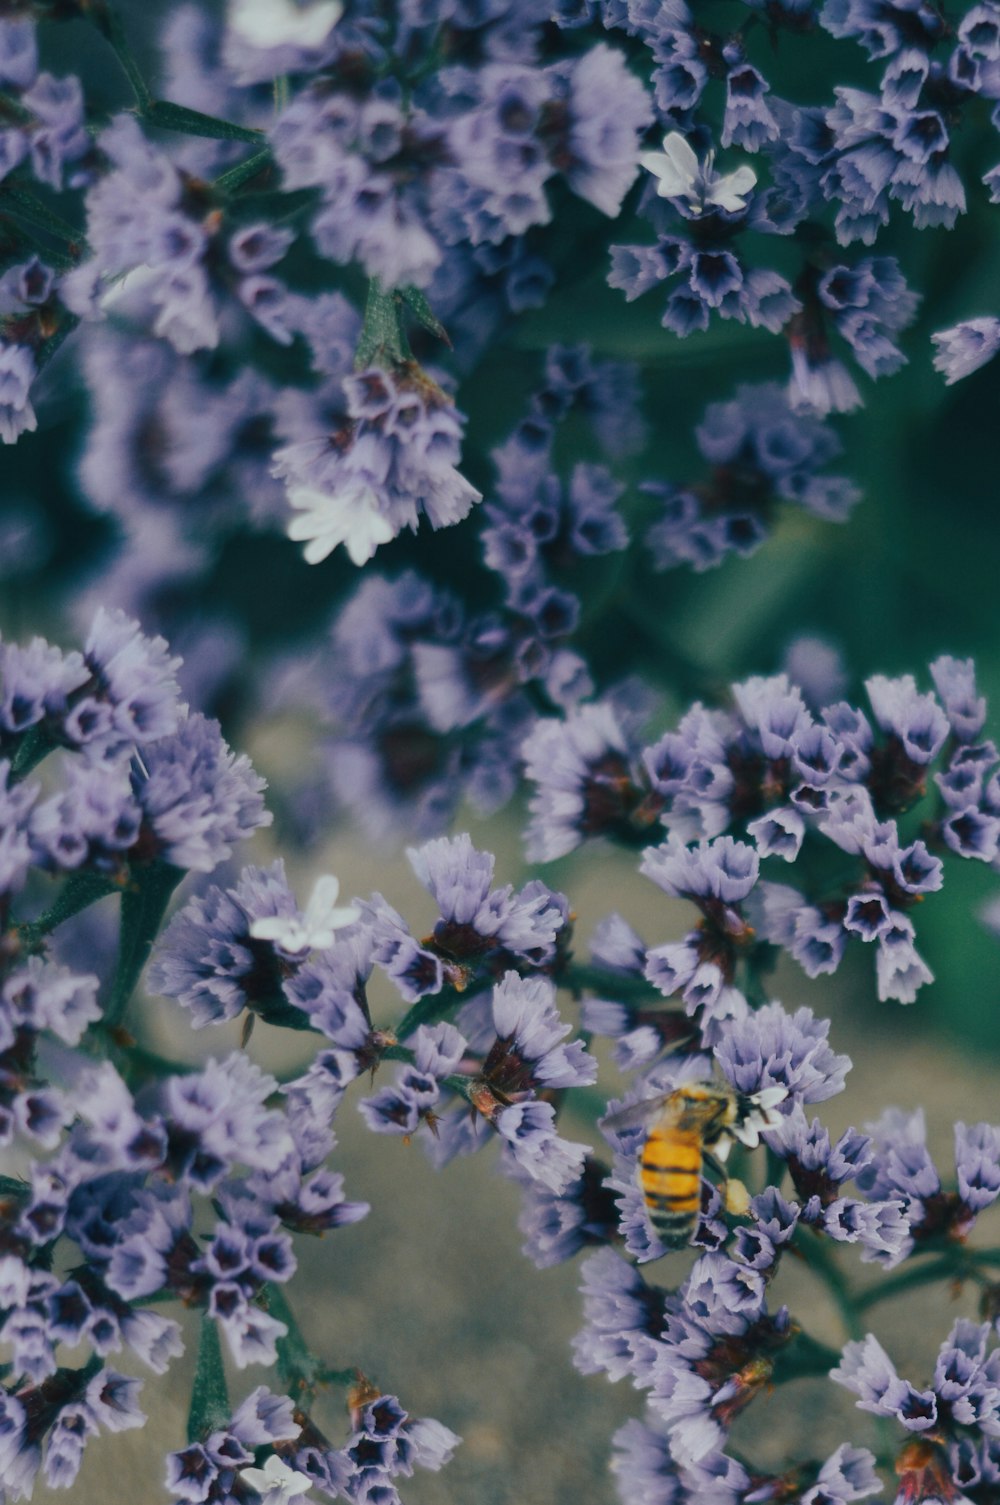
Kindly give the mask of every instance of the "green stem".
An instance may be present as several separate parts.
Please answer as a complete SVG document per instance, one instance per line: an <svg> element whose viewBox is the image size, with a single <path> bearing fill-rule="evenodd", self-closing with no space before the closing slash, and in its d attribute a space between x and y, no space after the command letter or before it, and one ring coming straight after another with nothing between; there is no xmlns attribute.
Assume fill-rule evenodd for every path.
<svg viewBox="0 0 1000 1505"><path fill-rule="evenodd" d="M660 999L661 996L645 978L619 973L591 965L571 962L560 970L555 979L558 986L576 995L585 989L625 1002L631 998Z"/></svg>
<svg viewBox="0 0 1000 1505"><path fill-rule="evenodd" d="M419 1025L434 1022L445 1017L479 990L472 984L461 993L450 987L445 987L436 993L426 995L416 1002L392 1031L401 1042L412 1034Z"/></svg>
<svg viewBox="0 0 1000 1505"><path fill-rule="evenodd" d="M83 871L72 874L63 885L53 904L37 919L18 926L17 930L23 949L30 951L37 949L41 941L63 922L101 899L121 891L120 886L111 879L99 874Z"/></svg>
<svg viewBox="0 0 1000 1505"><path fill-rule="evenodd" d="M18 185L7 183L3 188L0 197L4 209L37 228L43 230L81 255L88 250L87 242L81 231L53 211L30 191Z"/></svg>
<svg viewBox="0 0 1000 1505"><path fill-rule="evenodd" d="M371 365L384 366L398 365L413 358L402 324L401 309L401 295L392 290L387 293L382 288L378 278L372 278L369 283L363 325L355 357L355 369L363 369Z"/></svg>
<svg viewBox="0 0 1000 1505"><path fill-rule="evenodd" d="M103 1027L106 1032L113 1031L120 1024L141 972L147 960L173 891L185 875L185 870L157 861L136 873L134 882L123 892L118 961L110 999L104 1013Z"/></svg>
<svg viewBox="0 0 1000 1505"><path fill-rule="evenodd" d="M44 724L44 722L29 728L23 735L11 761L10 782L16 782L23 778L58 745Z"/></svg>
<svg viewBox="0 0 1000 1505"><path fill-rule="evenodd" d="M310 1401L321 1378L322 1367L319 1360L313 1355L281 1287L270 1282L265 1288L267 1308L270 1314L288 1327L287 1335L277 1340L276 1346L279 1378L287 1391L298 1404Z"/></svg>
<svg viewBox="0 0 1000 1505"><path fill-rule="evenodd" d="M239 164L229 169L214 180L213 187L218 191L225 194L233 191L272 165L273 160L269 148L263 148Z"/></svg>
<svg viewBox="0 0 1000 1505"><path fill-rule="evenodd" d="M792 1247L799 1252L807 1266L825 1283L836 1306L848 1336L852 1339L859 1339L864 1336L865 1328L860 1316L857 1297L846 1280L835 1257L822 1240L822 1235L800 1231L795 1236Z"/></svg>
<svg viewBox="0 0 1000 1505"><path fill-rule="evenodd" d="M841 1352L822 1343L800 1328L787 1347L780 1350L774 1361L772 1381L775 1385L806 1377L825 1376L841 1362Z"/></svg>
<svg viewBox="0 0 1000 1505"><path fill-rule="evenodd" d="M164 129L209 139L236 140L258 145L264 137L259 129L242 126L169 101L150 100L142 110L143 118L153 125Z"/></svg>
<svg viewBox="0 0 1000 1505"><path fill-rule="evenodd" d="M945 1257L903 1271L856 1295L855 1302L858 1309L864 1311L899 1294L938 1280L953 1278L974 1278L973 1271L952 1259Z"/></svg>
<svg viewBox="0 0 1000 1505"><path fill-rule="evenodd" d="M187 1432L189 1442L194 1442L224 1426L231 1416L217 1323L212 1317L202 1315L198 1354L192 1390Z"/></svg>

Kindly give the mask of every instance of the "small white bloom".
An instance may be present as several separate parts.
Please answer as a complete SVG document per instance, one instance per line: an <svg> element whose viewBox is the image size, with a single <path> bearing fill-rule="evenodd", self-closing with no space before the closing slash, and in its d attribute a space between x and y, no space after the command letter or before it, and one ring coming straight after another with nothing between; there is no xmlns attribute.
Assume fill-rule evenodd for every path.
<svg viewBox="0 0 1000 1505"><path fill-rule="evenodd" d="M272 1454L267 1460L263 1469L251 1467L240 1470L240 1481L261 1495L261 1505L285 1505L293 1499L301 1499L311 1486L312 1480L305 1474L293 1469L276 1454Z"/></svg>
<svg viewBox="0 0 1000 1505"><path fill-rule="evenodd" d="M307 5L296 4L294 0L231 0L228 19L231 30L244 41L257 48L264 49L288 45L310 49L321 47L343 13L342 0L319 0Z"/></svg>
<svg viewBox="0 0 1000 1505"><path fill-rule="evenodd" d="M298 954L312 949L325 950L333 944L335 931L352 923L360 917L360 910L355 906L335 907L339 892L339 881L334 875L323 875L316 881L302 920L283 916L260 917L250 925L251 938L275 942L289 954Z"/></svg>
<svg viewBox="0 0 1000 1505"><path fill-rule="evenodd" d="M307 563L314 564L324 560L340 543L344 544L353 563L359 566L372 557L380 545L391 540L394 534L391 524L379 509L375 491L359 480L334 496L312 487L299 484L288 489L288 502L300 515L292 519L286 532L293 541L308 541L303 554Z"/></svg>
<svg viewBox="0 0 1000 1505"><path fill-rule="evenodd" d="M755 1107L746 1117L740 1125L731 1131L747 1148L754 1148L760 1143L760 1131L776 1128L780 1122L780 1116L774 1112L775 1107L788 1096L788 1089L782 1085L762 1089L750 1098Z"/></svg>
<svg viewBox="0 0 1000 1505"><path fill-rule="evenodd" d="M641 153L639 162L658 179L657 193L659 197L684 199L695 217L709 207L719 207L732 213L746 208L745 197L755 186L757 179L753 169L745 165L728 174L718 176L713 169L714 153L708 153L702 166L691 146L679 132L670 132L664 138L663 151Z"/></svg>

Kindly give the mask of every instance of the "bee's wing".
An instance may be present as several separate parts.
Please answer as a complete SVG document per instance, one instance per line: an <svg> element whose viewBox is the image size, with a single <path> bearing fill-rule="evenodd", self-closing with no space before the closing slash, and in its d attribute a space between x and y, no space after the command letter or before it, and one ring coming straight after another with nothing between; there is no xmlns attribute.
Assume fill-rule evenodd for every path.
<svg viewBox="0 0 1000 1505"><path fill-rule="evenodd" d="M677 1094L669 1093L654 1096L631 1105L603 1119L602 1126L616 1131L636 1127L646 1127L656 1121L664 1121L668 1124L677 1118L679 1105L675 1100Z"/></svg>

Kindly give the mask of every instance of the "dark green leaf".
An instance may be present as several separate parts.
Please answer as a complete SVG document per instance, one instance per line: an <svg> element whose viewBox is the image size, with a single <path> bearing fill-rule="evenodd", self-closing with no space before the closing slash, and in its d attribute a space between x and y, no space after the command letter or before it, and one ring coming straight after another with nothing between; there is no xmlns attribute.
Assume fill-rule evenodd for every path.
<svg viewBox="0 0 1000 1505"><path fill-rule="evenodd" d="M400 295L408 308L412 312L422 325L451 348L452 343L445 328L433 311L424 293L415 287L405 287L400 290Z"/></svg>
<svg viewBox="0 0 1000 1505"><path fill-rule="evenodd" d="M411 354L402 325L400 295L393 291L387 293L382 290L378 279L372 278L369 284L363 326L355 357L355 369L363 369L372 365L391 366L410 359Z"/></svg>
<svg viewBox="0 0 1000 1505"><path fill-rule="evenodd" d="M165 129L212 139L237 140L260 144L263 134L258 130L249 128L208 115L168 101L151 101L143 110L144 118L152 124Z"/></svg>
<svg viewBox="0 0 1000 1505"><path fill-rule="evenodd" d="M161 924L172 893L185 874L184 870L162 862L158 862L134 872L132 884L123 892L117 968L110 999L104 1017L104 1028L111 1029L120 1023Z"/></svg>
<svg viewBox="0 0 1000 1505"><path fill-rule="evenodd" d="M222 1427L230 1418L230 1407L219 1338L218 1323L205 1315L202 1320L196 1369L192 1389L187 1431L189 1442L193 1442Z"/></svg>
<svg viewBox="0 0 1000 1505"><path fill-rule="evenodd" d="M231 192L274 164L269 148L263 148L239 164L229 169L214 180L213 186L223 193Z"/></svg>

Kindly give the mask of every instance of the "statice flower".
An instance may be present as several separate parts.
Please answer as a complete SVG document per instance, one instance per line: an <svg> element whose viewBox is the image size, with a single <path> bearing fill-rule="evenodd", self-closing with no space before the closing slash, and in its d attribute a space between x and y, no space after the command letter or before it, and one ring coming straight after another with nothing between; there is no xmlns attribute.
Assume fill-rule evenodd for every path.
<svg viewBox="0 0 1000 1505"><path fill-rule="evenodd" d="M872 1141L871 1157L857 1176L857 1185L870 1199L895 1198L902 1200L908 1225L907 1254L928 1240L944 1237L964 1240L980 1213L1000 1196L1000 1179L996 1157L1000 1141L1000 1128L984 1122L975 1124L956 1123L954 1131L957 1190L945 1190L926 1145L924 1112L918 1108L911 1113L889 1108L877 1122L867 1125Z"/></svg>
<svg viewBox="0 0 1000 1505"><path fill-rule="evenodd" d="M347 601L334 622L330 646L339 671L332 677L323 665L317 692L338 730L327 772L338 803L358 816L369 833L381 839L398 830L426 837L444 827L464 794L482 811L493 810L510 798L516 784L519 744L533 718L525 687L534 674L534 658L521 652L539 641L536 636L488 611L467 616L457 598L410 571L392 580L370 575Z"/></svg>
<svg viewBox="0 0 1000 1505"><path fill-rule="evenodd" d="M793 407L824 416L830 412L847 412L862 404L860 393L845 364L831 351L830 336L834 331L843 338L858 366L874 380L899 370L907 359L894 340L914 319L920 297L909 288L894 257L866 257L852 266L843 263L822 271L808 267L800 283L802 306L787 328L792 364L789 399Z"/></svg>
<svg viewBox="0 0 1000 1505"><path fill-rule="evenodd" d="M549 180L561 172L570 188L610 217L616 216L638 170L638 138L651 117L647 95L618 52L600 43L578 58L544 69L488 64L472 77L445 75L445 86L463 97L463 107L448 124L447 144L450 163L438 175L434 217L446 242L497 243L549 221L551 214L547 191Z"/></svg>
<svg viewBox="0 0 1000 1505"><path fill-rule="evenodd" d="M521 748L527 777L535 787L531 800L532 818L526 836L526 853L530 859L547 861L565 855L588 837L604 835L634 838L650 827L659 812L644 799L635 768L630 736L611 702L582 706L562 720L539 718Z"/></svg>
<svg viewBox="0 0 1000 1505"><path fill-rule="evenodd" d="M756 175L748 166L718 177L711 152L701 162L688 142L677 132L667 135L663 153L647 153L643 163L657 179L657 195L666 201L662 209L653 198L650 213L659 234L653 245L613 245L609 283L633 300L666 280L681 279L669 296L661 323L680 337L708 328L712 314L778 332L801 305L786 279L774 270L746 267L737 248L737 236L747 228L774 234L779 228L768 216L766 196L755 195Z"/></svg>
<svg viewBox="0 0 1000 1505"><path fill-rule="evenodd" d="M22 264L11 266L0 278L0 440L7 444L15 443L21 433L35 431L37 420L30 396L32 387L41 367L58 346L69 322L60 294L62 284L54 271L33 255Z"/></svg>
<svg viewBox="0 0 1000 1505"><path fill-rule="evenodd" d="M499 476L495 499L483 507L490 525L483 533L484 559L505 581L508 601L516 609L531 610L532 596L552 571L568 571L592 557L624 549L628 541L627 529L615 506L623 489L605 466L578 463L564 486L549 465L547 425L528 419L495 455ZM554 621L559 606L554 591L544 592L546 616ZM575 607L566 602L565 610L575 616ZM534 613L542 626L542 613L537 606Z"/></svg>
<svg viewBox="0 0 1000 1505"><path fill-rule="evenodd" d="M144 748L142 761L136 760L131 777L132 791L142 813L143 828L139 840L154 855L175 866L208 872L231 854L233 844L246 838L257 828L271 824L272 814L264 809L262 793L266 783L254 771L247 755L233 753L222 737L218 724L197 713L190 713L173 736L164 737Z"/></svg>
<svg viewBox="0 0 1000 1505"><path fill-rule="evenodd" d="M907 1476L934 1470L940 1480L939 1498L951 1498L958 1494L945 1444L958 1441L968 1427L993 1438L1000 1430L1000 1399L996 1349L988 1350L993 1326L959 1318L939 1350L932 1385L921 1391L899 1376L891 1360L873 1334L845 1346L840 1365L830 1373L832 1379L857 1395L859 1408L898 1422L906 1431L925 1438L930 1447L916 1448L911 1443L901 1449L896 1466L905 1484Z"/></svg>
<svg viewBox="0 0 1000 1505"><path fill-rule="evenodd" d="M33 177L55 191L67 185L76 187L87 181L91 142L85 123L83 89L79 78L72 74L58 78L46 71L39 72L36 27L30 19L11 16L0 21L0 80L8 101L0 134L0 181L25 164Z"/></svg>
<svg viewBox="0 0 1000 1505"><path fill-rule="evenodd" d="M950 385L962 379L989 362L1000 348L1000 320L992 316L984 316L960 322L951 328L932 335L932 341L937 348L934 357L934 367L944 375L946 384Z"/></svg>
<svg viewBox="0 0 1000 1505"><path fill-rule="evenodd" d="M289 505L299 514L288 526L289 537L306 544L306 562L318 563L343 542L354 564L362 564L405 527L415 531L423 514L435 529L458 523L482 497L456 470L462 421L450 400L419 367L400 367L391 372L371 367L346 380L347 418L343 429L320 440L284 447L275 456L276 472L287 480Z"/></svg>
<svg viewBox="0 0 1000 1505"><path fill-rule="evenodd" d="M713 468L704 482L681 486L659 481L644 482L642 490L662 503L663 515L645 535L658 570L688 564L699 571L718 565L731 551L748 558L761 545L781 502L794 502L827 521L844 521L860 494L846 478L818 474L842 449L834 432L817 418L794 411L784 393L776 385L741 386L731 401L710 405L695 433L701 455Z"/></svg>
<svg viewBox="0 0 1000 1505"><path fill-rule="evenodd" d="M186 1502L221 1502L235 1498L233 1490L239 1490L241 1496L254 1487L251 1479L245 1486L240 1482L243 1470L254 1465L260 1449L294 1441L300 1435L301 1427L293 1417L294 1404L289 1397L277 1395L260 1385L233 1412L226 1425L218 1428L202 1439L194 1439L186 1448L167 1455L165 1485L172 1496Z"/></svg>
<svg viewBox="0 0 1000 1505"><path fill-rule="evenodd" d="M94 256L65 278L64 299L82 317L100 318L108 311L108 286L131 272L151 305L151 330L183 354L217 347L222 334L222 311L240 307L282 345L291 342L292 334L282 310L286 289L268 272L284 255L292 239L288 232L265 225L230 227L204 185L190 178L148 142L135 119L125 115L117 117L98 140L109 169L87 195L88 240Z"/></svg>
<svg viewBox="0 0 1000 1505"><path fill-rule="evenodd" d="M441 837L406 853L419 882L431 893L441 913L419 957L407 942L408 933L386 905L376 910L380 948L378 959L409 999L434 990L416 981L422 971L439 985L445 980L461 989L474 974L498 976L510 969L543 968L553 963L567 945L571 927L566 899L535 879L516 892L511 885L493 888L495 860L492 854L477 850L466 833L453 838Z"/></svg>

